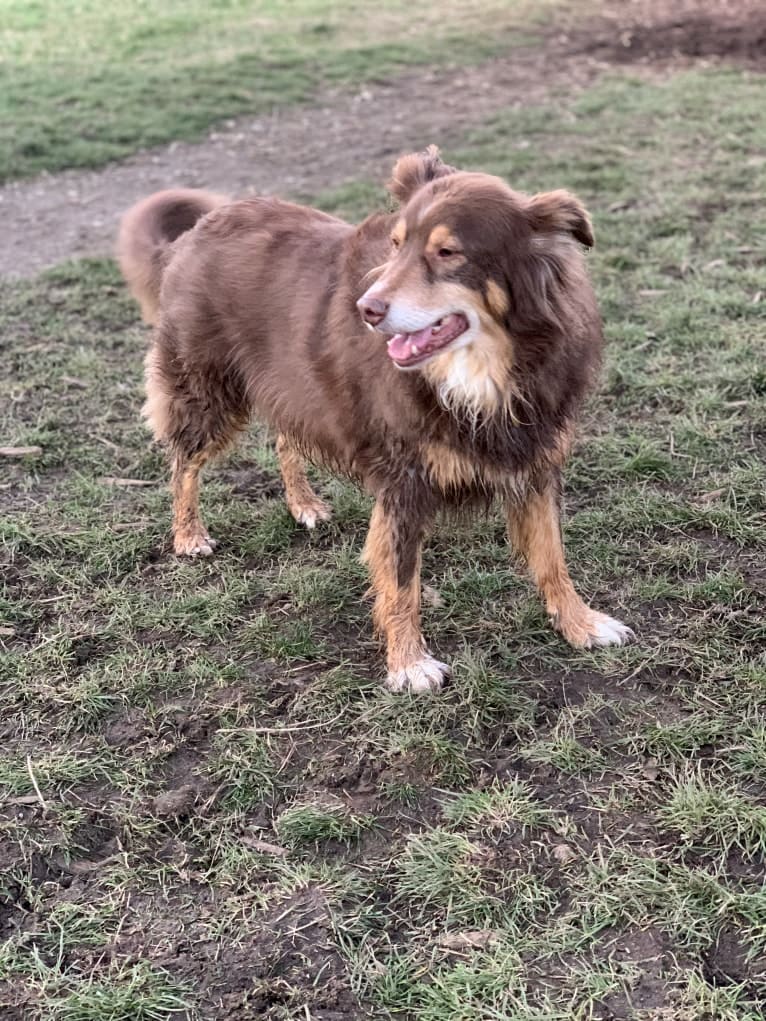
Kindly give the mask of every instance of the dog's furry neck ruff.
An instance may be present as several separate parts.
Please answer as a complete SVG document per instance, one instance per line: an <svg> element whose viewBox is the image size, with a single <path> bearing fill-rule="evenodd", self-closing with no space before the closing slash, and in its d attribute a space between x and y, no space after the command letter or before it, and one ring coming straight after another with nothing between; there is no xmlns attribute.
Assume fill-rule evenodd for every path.
<svg viewBox="0 0 766 1021"><path fill-rule="evenodd" d="M441 406L453 416L469 423L474 432L482 422L507 419L514 423L518 421L513 405L515 394L509 357L498 357L497 351L485 350L474 344L445 353L438 366L425 373L427 379L435 392Z"/></svg>

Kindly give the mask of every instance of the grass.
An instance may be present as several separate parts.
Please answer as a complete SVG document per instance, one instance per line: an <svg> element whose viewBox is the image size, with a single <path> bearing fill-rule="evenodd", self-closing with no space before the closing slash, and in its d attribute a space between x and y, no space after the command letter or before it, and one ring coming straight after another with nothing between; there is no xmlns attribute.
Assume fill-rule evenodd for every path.
<svg viewBox="0 0 766 1021"><path fill-rule="evenodd" d="M373 816L356 816L343 803L294 803L284 810L276 822L276 833L289 846L314 845L328 841L335 841L347 843L359 837L362 832L374 823Z"/></svg>
<svg viewBox="0 0 766 1021"><path fill-rule="evenodd" d="M553 817L549 809L538 801L527 785L522 781L514 779L504 785L496 782L481 790L470 790L456 796L445 804L444 816L452 825L471 831L476 830L488 837L510 832L514 823L524 827L535 827L551 824Z"/></svg>
<svg viewBox="0 0 766 1021"><path fill-rule="evenodd" d="M94 0L0 0L0 181L69 167L92 166L128 155L137 148L200 135L213 124L238 115L255 115L283 105L312 98L323 86L354 84L385 76L409 66L444 61L444 54L458 47L461 59L478 60L518 43L519 29L538 23L547 6L525 0L475 0L423 8L413 20L410 5L400 0L381 5L368 0L293 0L288 5L271 0L170 0L159 7L135 0L106 5Z"/></svg>
<svg viewBox="0 0 766 1021"><path fill-rule="evenodd" d="M183 994L169 983L166 976L149 971L145 966L139 965L125 970L108 981L93 983L84 977L77 987L52 1001L50 1017L56 1021L158 1021L187 1016L188 1003Z"/></svg>
<svg viewBox="0 0 766 1021"><path fill-rule="evenodd" d="M582 443L568 473L566 539L577 584L595 603L635 626L640 641L627 649L580 654L560 644L526 582L510 567L499 516L437 531L425 554L424 577L442 596L425 607L426 629L436 651L454 664L454 683L439 697L398 697L384 691L359 557L369 503L349 486L317 474L337 517L316 534L295 529L281 503L270 442L257 428L234 456L210 472L203 499L211 531L224 542L213 560L181 564L169 554L166 469L138 423L144 334L111 264L84 260L5 289L0 299L5 373L0 386L4 442L42 447L40 457L0 464L3 549L0 791L0 1004L10 1018L359 1017L473 1021L583 1019L757 1021L766 998L766 896L764 892L766 636L763 611L766 514L763 242L757 216L766 180L766 118L758 76L708 69L653 83L614 76L554 108L511 110L476 131L450 160L499 172L524 189L571 186L593 211L598 245L590 259L610 338L603 381L584 418ZM326 207L362 210L369 182L321 200ZM146 481L140 488L108 485L109 476Z"/></svg>

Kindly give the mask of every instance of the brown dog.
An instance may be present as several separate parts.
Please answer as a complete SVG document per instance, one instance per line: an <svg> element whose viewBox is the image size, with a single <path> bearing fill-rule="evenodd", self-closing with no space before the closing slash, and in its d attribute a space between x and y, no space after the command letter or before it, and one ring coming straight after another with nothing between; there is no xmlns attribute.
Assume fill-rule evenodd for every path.
<svg viewBox="0 0 766 1021"><path fill-rule="evenodd" d="M146 361L146 418L172 456L175 552L209 555L215 545L201 519L197 500L202 465L227 447L255 413L274 427L289 512L309 528L331 513L306 480L304 456L359 481L376 499L364 553L372 578L375 622L386 639L389 689L439 689L449 669L429 655L420 627L420 556L424 533L439 508L503 500L511 541L531 572L555 627L576 647L621 644L633 634L624 624L589 608L575 591L566 566L559 525L560 474L569 451L576 415L598 367L602 343L600 318L580 246L593 244L591 223L579 200L561 190L531 197L512 191L500 178L458 171L444 164L434 149L399 159L388 187L401 207L397 213L373 215L356 228L322 212L269 198L231 202L203 192L172 191L153 196L127 212L118 243L123 273L156 331Z"/></svg>

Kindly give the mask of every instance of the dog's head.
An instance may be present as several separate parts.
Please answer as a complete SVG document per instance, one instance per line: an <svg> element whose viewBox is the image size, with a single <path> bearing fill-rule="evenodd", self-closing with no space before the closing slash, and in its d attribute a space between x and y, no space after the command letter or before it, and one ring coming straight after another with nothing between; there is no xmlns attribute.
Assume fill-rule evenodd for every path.
<svg viewBox="0 0 766 1021"><path fill-rule="evenodd" d="M494 380L487 393L500 389L513 361L513 345L525 336L566 329L559 293L568 286L567 265L579 262L576 242L592 247L593 235L589 217L577 198L562 190L530 197L513 191L499 178L480 173L460 172L442 163L434 146L425 153L400 158L388 187L400 203L400 213L391 232L391 252L378 277L357 303L365 323L388 336L388 354L400 370L422 370L442 391L445 380L463 378L463 386L477 382L466 378L482 370Z"/></svg>

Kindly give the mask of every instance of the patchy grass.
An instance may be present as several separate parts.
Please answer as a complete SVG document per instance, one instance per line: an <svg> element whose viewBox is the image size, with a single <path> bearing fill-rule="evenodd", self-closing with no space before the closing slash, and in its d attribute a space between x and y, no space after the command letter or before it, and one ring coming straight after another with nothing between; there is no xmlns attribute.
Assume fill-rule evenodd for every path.
<svg viewBox="0 0 766 1021"><path fill-rule="evenodd" d="M276 832L285 843L292 846L309 845L317 845L321 842L332 841L347 843L359 837L362 832L374 823L374 817L366 815L358 816L341 803L324 803L309 802L305 803L294 803L284 810L276 822Z"/></svg>
<svg viewBox="0 0 766 1021"><path fill-rule="evenodd" d="M368 0L292 0L288 5L274 0L170 0L159 6L136 0L107 4L92 0L0 0L0 181L39 172L99 164L131 154L136 148L199 135L214 123L240 114L255 114L312 97L320 87L336 84L357 84L414 65L443 61L445 51L468 63L519 44L519 29L538 24L553 0L533 4L530 0L473 0L469 4L452 1L420 10L416 19L405 0L380 5Z"/></svg>
<svg viewBox="0 0 766 1021"><path fill-rule="evenodd" d="M440 591L424 612L434 650L454 663L454 682L440 697L396 697L384 691L358 557L370 503L347 485L318 474L336 519L314 534L295 529L282 505L270 441L257 428L233 457L210 471L202 501L220 551L212 560L181 564L170 554L165 466L138 421L144 332L111 264L81 261L5 290L0 304L5 372L0 387L4 442L42 447L40 457L0 464L4 572L0 677L0 1007L13 1018L415 1018L426 1021L680 1018L757 1021L766 997L765 820L766 586L766 403L763 246L758 217L766 181L766 127L761 78L710 70L653 84L617 77L554 109L508 111L448 158L499 172L527 190L566 185L582 193L594 213L598 245L591 260L611 341L602 386L589 406L569 476L566 539L575 580L589 598L634 625L640 640L627 649L578 654L559 642L527 584L510 566L499 516L437 531L425 554L424 579ZM367 183L323 203L361 207ZM148 485L115 487L108 478L134 479Z"/></svg>

